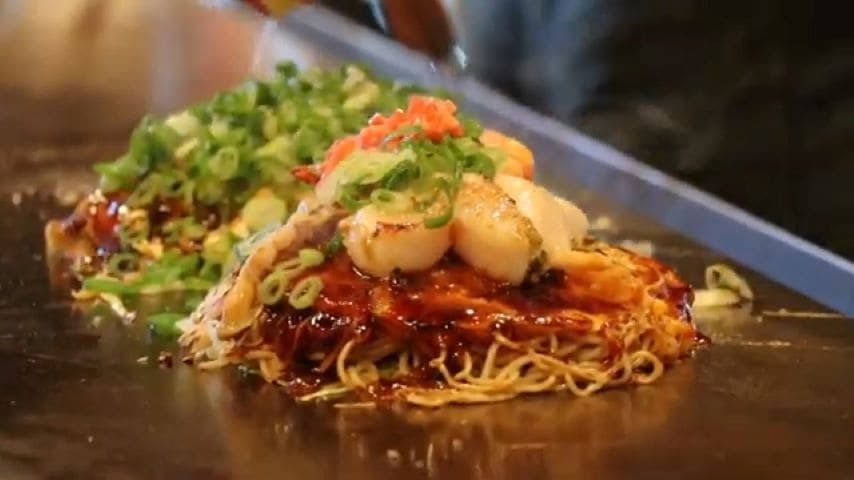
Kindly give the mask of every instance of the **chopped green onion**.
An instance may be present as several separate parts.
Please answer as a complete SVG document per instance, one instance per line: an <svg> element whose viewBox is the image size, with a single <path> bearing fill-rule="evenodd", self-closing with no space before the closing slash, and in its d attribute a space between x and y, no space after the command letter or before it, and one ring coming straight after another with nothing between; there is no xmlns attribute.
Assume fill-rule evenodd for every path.
<svg viewBox="0 0 854 480"><path fill-rule="evenodd" d="M88 278L82 282L82 290L121 295L135 292L134 289L118 279L104 276L98 276L94 277Z"/></svg>
<svg viewBox="0 0 854 480"><path fill-rule="evenodd" d="M152 263L143 271L141 276L134 282L133 286L139 288L148 287L149 291L153 291L153 287L161 288L166 285L171 285L179 281L184 277L189 275L198 264L198 255L194 254L186 257L175 251L167 251L157 261Z"/></svg>
<svg viewBox="0 0 854 480"><path fill-rule="evenodd" d="M346 209L351 212L355 211L369 203L369 200L363 199L359 192L360 188L360 185L350 184L352 185L347 185L341 188L338 195L338 202Z"/></svg>
<svg viewBox="0 0 854 480"><path fill-rule="evenodd" d="M243 208L241 214L243 220L250 231L255 232L263 229L268 226L281 223L287 215L287 205L285 201L273 195L258 195L249 200Z"/></svg>
<svg viewBox="0 0 854 480"><path fill-rule="evenodd" d="M296 64L290 61L285 61L277 64L275 68L278 75L280 75L285 81L294 77L298 74L298 70Z"/></svg>
<svg viewBox="0 0 854 480"><path fill-rule="evenodd" d="M347 156L316 188L318 200L325 205L336 201L347 207L342 199L361 204L361 195L356 194L360 187L380 182L402 162L416 160L416 154L408 148L397 152L386 152L358 150Z"/></svg>
<svg viewBox="0 0 854 480"><path fill-rule="evenodd" d="M166 160L169 154L178 146L181 141L181 136L173 129L165 123L152 123L149 128L150 135L158 142L163 156L158 160Z"/></svg>
<svg viewBox="0 0 854 480"><path fill-rule="evenodd" d="M415 133L423 131L422 127L417 124L415 125L408 125L397 129L391 132L384 137L379 147L385 146L389 141L398 138Z"/></svg>
<svg viewBox="0 0 854 480"><path fill-rule="evenodd" d="M456 196L456 190L460 181L457 177L453 182L444 178L436 177L437 188L445 194L447 205L445 211L439 215L433 217L425 218L424 223L425 227L429 229L438 228L442 227L448 224L453 217L453 203ZM460 173L458 169L456 176L458 177Z"/></svg>
<svg viewBox="0 0 854 480"><path fill-rule="evenodd" d="M217 139L219 145L238 145L243 143L249 138L256 136L259 132L250 132L247 128L241 127L234 127L227 131Z"/></svg>
<svg viewBox="0 0 854 480"><path fill-rule="evenodd" d="M319 131L313 128L303 126L298 129L294 136L294 152L298 160L307 161L312 160L316 152L323 152L327 143Z"/></svg>
<svg viewBox="0 0 854 480"><path fill-rule="evenodd" d="M263 279L258 288L258 295L261 302L266 305L273 305L279 302L284 295L289 285L291 278L284 270L274 270Z"/></svg>
<svg viewBox="0 0 854 480"><path fill-rule="evenodd" d="M296 106L293 100L284 100L279 106L277 110L277 118L280 130L294 131L299 126L299 118Z"/></svg>
<svg viewBox="0 0 854 480"><path fill-rule="evenodd" d="M165 234L168 241L179 242L182 240L199 240L207 234L207 229L204 225L200 224L193 219L188 217L170 221L165 224L162 229Z"/></svg>
<svg viewBox="0 0 854 480"><path fill-rule="evenodd" d="M161 267L151 267L145 271L141 277L133 284L134 288L158 287L158 289L164 285L171 284L177 281L180 281L181 274L181 270L176 268Z"/></svg>
<svg viewBox="0 0 854 480"><path fill-rule="evenodd" d="M232 242L230 233L225 229L220 229L209 233L204 240L202 247L202 257L207 261L219 263L224 263L231 251Z"/></svg>
<svg viewBox="0 0 854 480"><path fill-rule="evenodd" d="M389 190L402 190L418 179L421 175L421 169L415 161L407 160L400 163L387 172L379 182L380 187Z"/></svg>
<svg viewBox="0 0 854 480"><path fill-rule="evenodd" d="M310 248L304 248L298 251L298 259L302 267L309 268L315 267L320 265L325 261L324 255L321 251L316 249Z"/></svg>
<svg viewBox="0 0 854 480"><path fill-rule="evenodd" d="M217 280L220 278L222 273L233 257L230 251L229 254L222 262L206 261L203 264L198 273L198 277L212 282Z"/></svg>
<svg viewBox="0 0 854 480"><path fill-rule="evenodd" d="M190 180L186 180L182 186L182 193L184 205L188 208L192 208L196 185L194 181Z"/></svg>
<svg viewBox="0 0 854 480"><path fill-rule="evenodd" d="M111 163L100 163L95 165L94 170L101 175L99 186L101 190L107 193L124 189L133 184L144 171L137 161L128 153Z"/></svg>
<svg viewBox="0 0 854 480"><path fill-rule="evenodd" d="M453 207L448 207L445 212L437 216L427 218L423 221L426 228L431 229L440 228L448 224L453 216Z"/></svg>
<svg viewBox="0 0 854 480"><path fill-rule="evenodd" d="M273 165L277 168L281 168L281 164L291 166L296 164L295 158L293 151L292 145L288 138L280 136L271 140L257 149L254 154L260 157L269 157L278 161Z"/></svg>
<svg viewBox="0 0 854 480"><path fill-rule="evenodd" d="M300 259L298 255L297 257L286 260L278 264L276 268L287 271L302 271L303 267L302 261Z"/></svg>
<svg viewBox="0 0 854 480"><path fill-rule="evenodd" d="M227 180L234 177L238 170L240 163L240 154L237 148L229 146L220 148L210 160L208 166L210 172L220 180Z"/></svg>
<svg viewBox="0 0 854 480"><path fill-rule="evenodd" d="M171 115L165 119L164 124L169 127L179 135L185 137L195 134L199 129L201 125L197 117L191 112L187 110Z"/></svg>
<svg viewBox="0 0 854 480"><path fill-rule="evenodd" d="M131 136L128 155L140 168L142 174L147 171L154 165L169 157L171 150L164 147L157 137L151 133L151 128L155 123L154 117L146 116L140 123L133 132Z"/></svg>
<svg viewBox="0 0 854 480"><path fill-rule="evenodd" d="M223 183L213 178L204 177L198 181L195 188L196 192L196 196L202 203L210 205L220 203L225 195L225 188Z"/></svg>
<svg viewBox="0 0 854 480"><path fill-rule="evenodd" d="M249 111L259 104L259 100L261 97L261 87L259 83L253 80L250 80L246 82L237 90L232 94L234 99L243 104L236 107L244 111Z"/></svg>
<svg viewBox="0 0 854 480"><path fill-rule="evenodd" d="M168 198L173 198L181 196L185 194L185 185L186 179L176 176L163 176L161 182L162 187L161 192L162 195Z"/></svg>
<svg viewBox="0 0 854 480"><path fill-rule="evenodd" d="M204 299L205 294L196 293L189 293L186 298L182 310L188 313L188 314L197 308L197 307Z"/></svg>
<svg viewBox="0 0 854 480"><path fill-rule="evenodd" d="M263 136L267 139L270 140L274 139L278 133L278 120L277 118L270 108L265 107L263 111L264 113L264 119L262 129Z"/></svg>
<svg viewBox="0 0 854 480"><path fill-rule="evenodd" d="M107 269L111 274L118 275L134 271L138 269L140 265L138 255L131 253L118 253L111 256L107 263Z"/></svg>
<svg viewBox="0 0 854 480"><path fill-rule="evenodd" d="M153 174L144 179L127 200L126 204L131 207L143 207L148 205L161 193L163 177L157 174Z"/></svg>
<svg viewBox="0 0 854 480"><path fill-rule="evenodd" d="M370 82L372 83L363 83L346 99L342 105L345 110L358 110L363 109L370 104L377 100L380 95L380 88L377 84Z"/></svg>
<svg viewBox="0 0 854 480"><path fill-rule="evenodd" d="M755 298L752 290L746 280L737 273L729 266L722 264L715 264L706 268L705 277L706 287L710 289L725 289L735 292L740 298L751 301Z"/></svg>
<svg viewBox="0 0 854 480"><path fill-rule="evenodd" d="M412 209L413 205L412 199L403 193L385 189L377 189L371 192L370 199L372 204L383 210L390 212L404 212Z"/></svg>
<svg viewBox="0 0 854 480"><path fill-rule="evenodd" d="M177 322L186 316L182 314L168 312L170 313L161 313L152 315L147 318L147 321L151 329L156 335L167 338L175 337L181 334L181 330L177 326Z"/></svg>
<svg viewBox="0 0 854 480"><path fill-rule="evenodd" d="M230 129L228 120L221 118L217 118L212 122L208 128L210 133L215 139L222 140L226 136Z"/></svg>
<svg viewBox="0 0 854 480"><path fill-rule="evenodd" d="M460 115L460 121L463 127L464 134L468 137L478 138L483 132L483 128L478 121L471 117L464 115Z"/></svg>
<svg viewBox="0 0 854 480"><path fill-rule="evenodd" d="M198 138L191 138L180 145L174 150L173 154L176 159L182 160L188 157L193 151L200 143Z"/></svg>
<svg viewBox="0 0 854 480"><path fill-rule="evenodd" d="M197 272L200 265L201 259L198 254L194 253L182 256L173 263L172 268L177 269L180 273L181 278L183 278Z"/></svg>
<svg viewBox="0 0 854 480"><path fill-rule="evenodd" d="M476 173L488 178L494 178L496 173L496 165L492 158L483 153L475 153L465 157L466 164L464 168L466 172Z"/></svg>
<svg viewBox="0 0 854 480"><path fill-rule="evenodd" d="M368 79L365 71L354 65L348 65L344 67L345 79L341 86L341 90L345 92L350 92L360 84Z"/></svg>
<svg viewBox="0 0 854 480"><path fill-rule="evenodd" d="M720 288L707 288L705 289L698 289L693 292L694 296L692 306L697 309L704 308L725 307L739 304L742 300L736 292L731 290Z"/></svg>
<svg viewBox="0 0 854 480"><path fill-rule="evenodd" d="M148 238L150 231L149 220L145 217L128 224L122 224L117 230L117 232L120 242L124 245L132 246L139 242Z"/></svg>
<svg viewBox="0 0 854 480"><path fill-rule="evenodd" d="M311 67L306 69L300 74L298 78L301 83L312 88L319 88L322 86L323 78L323 71L318 67Z"/></svg>
<svg viewBox="0 0 854 480"><path fill-rule="evenodd" d="M321 278L317 276L309 276L299 281L293 288L289 296L289 302L292 307L298 309L304 309L310 307L315 302L323 287L323 283Z"/></svg>
<svg viewBox="0 0 854 480"><path fill-rule="evenodd" d="M202 291L207 291L215 285L214 282L198 277L191 277L183 280L183 284L187 290Z"/></svg>

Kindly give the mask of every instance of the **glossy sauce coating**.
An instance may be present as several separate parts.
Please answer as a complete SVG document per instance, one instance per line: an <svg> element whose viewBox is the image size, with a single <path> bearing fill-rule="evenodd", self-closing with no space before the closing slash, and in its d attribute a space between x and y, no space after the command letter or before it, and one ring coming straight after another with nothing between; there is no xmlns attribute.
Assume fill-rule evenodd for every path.
<svg viewBox="0 0 854 480"><path fill-rule="evenodd" d="M263 309L262 334L293 373L331 374L334 369L334 360L344 343L355 338L359 342L354 351L368 348L379 340L405 345L424 359L436 358L443 349L449 353L449 362L458 363L457 355L473 348L485 349L493 342L496 331L516 341L554 334L561 338L583 335L592 328L591 320L583 313L602 313L614 319L638 306L632 303L613 304L591 292L590 280L581 274L569 275L559 271L548 271L538 282L514 286L492 280L450 254L428 271L411 274L398 274L385 278L373 278L358 272L345 252L341 253L305 275L320 275L325 286L312 308L296 311L285 302ZM654 295L665 301L674 316L688 320L687 310L692 290L668 269L651 259L636 257L644 276L643 283L654 283L663 276L664 282ZM429 372L417 372L419 384L430 380ZM610 346L616 355L621 347L616 344Z"/></svg>

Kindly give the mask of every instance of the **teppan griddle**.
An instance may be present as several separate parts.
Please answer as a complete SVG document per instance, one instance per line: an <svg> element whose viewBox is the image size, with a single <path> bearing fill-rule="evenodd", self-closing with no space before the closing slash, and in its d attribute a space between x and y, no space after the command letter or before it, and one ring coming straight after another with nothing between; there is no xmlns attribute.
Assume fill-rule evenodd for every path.
<svg viewBox="0 0 854 480"><path fill-rule="evenodd" d="M102 2L91 0L10 2L0 18L0 257L0 479L58 478L105 479L347 478L512 479L617 478L850 478L854 473L854 383L849 379L854 360L854 322L833 310L851 314L854 307L851 265L504 99L471 80L446 77L430 71L423 59L323 10L303 10L277 27L239 13L213 10L178 1ZM43 256L42 222L69 211L59 200L95 185L86 165L119 154L134 123L147 111L165 112L203 98L285 58L328 66L343 59L365 61L387 75L445 85L459 92L467 108L491 124L518 134L537 152L538 174L549 186L582 204L593 216L608 215L617 228L601 233L611 240L650 240L656 257L675 266L687 279L699 284L705 265L726 260L746 272L758 302L736 310L706 312L696 321L714 343L676 367L654 386L606 392L589 398L554 395L521 399L494 405L441 409L343 410L324 405L296 405L280 391L236 370L205 374L180 364L168 369L136 360L174 347L149 336L142 318L131 324L72 304L64 291L52 291ZM779 308L823 313L806 317L760 315ZM172 299L150 299L138 306L143 312Z"/></svg>

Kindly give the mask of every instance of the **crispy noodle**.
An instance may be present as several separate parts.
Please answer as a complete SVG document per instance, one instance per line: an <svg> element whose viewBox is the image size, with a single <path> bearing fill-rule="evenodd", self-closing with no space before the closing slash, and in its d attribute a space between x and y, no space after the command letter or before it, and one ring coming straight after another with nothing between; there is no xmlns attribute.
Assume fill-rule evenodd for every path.
<svg viewBox="0 0 854 480"><path fill-rule="evenodd" d="M627 299L612 309L574 309L564 315L579 319L568 327L564 324L531 329L530 318L493 323L485 328L492 332L490 342L474 342L452 352L443 347L434 355L428 355L408 338L392 338L376 325L363 325L331 351L315 351L298 359L281 354L260 333L264 320L262 315L254 315L253 323L240 334L223 339L218 319L198 314L180 339L201 368L210 369L232 364L254 363L265 380L291 388L295 362L311 365L314 372L322 372L315 388L301 391L291 390L299 401L356 399L343 405L361 406L373 405L376 400L393 400L428 407L501 401L525 394L565 391L577 396L587 396L606 388L653 383L663 375L666 366L691 353L697 342L697 335L687 316L691 290L668 269L649 259L618 249L598 245L595 251L613 260L607 268L595 267L596 272L572 272L576 277L593 279L572 284L590 291L598 290ZM624 287L634 291L633 295L614 292ZM574 295L584 296L590 293L576 291ZM452 321L447 328L459 328Z"/></svg>

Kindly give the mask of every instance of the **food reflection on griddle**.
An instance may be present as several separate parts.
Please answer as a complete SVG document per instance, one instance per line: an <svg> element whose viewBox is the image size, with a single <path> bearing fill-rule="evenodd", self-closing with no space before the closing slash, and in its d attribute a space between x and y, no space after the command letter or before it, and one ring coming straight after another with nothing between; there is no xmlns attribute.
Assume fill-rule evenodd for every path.
<svg viewBox="0 0 854 480"><path fill-rule="evenodd" d="M668 388L636 389L568 401L560 396L524 399L500 404L441 409L392 409L334 408L324 405L297 405L270 386L233 375L198 376L210 413L220 427L234 471L249 475L265 473L265 469L280 464L266 459L287 460L293 475L363 478L473 478L496 480L520 478L567 478L589 472L605 475L613 460L606 446L654 441L669 418L679 415L680 403L693 381L693 369L687 367L668 377Z"/></svg>

